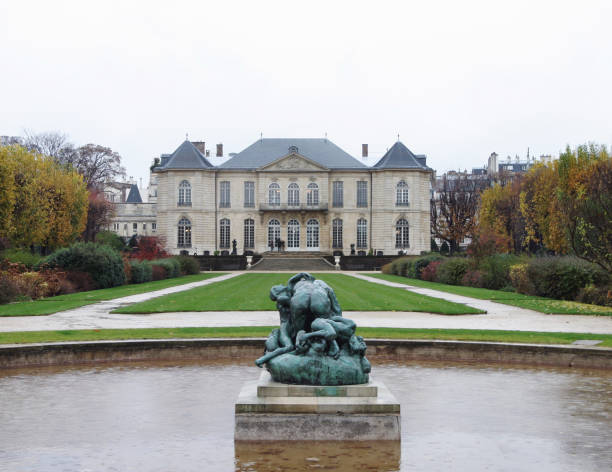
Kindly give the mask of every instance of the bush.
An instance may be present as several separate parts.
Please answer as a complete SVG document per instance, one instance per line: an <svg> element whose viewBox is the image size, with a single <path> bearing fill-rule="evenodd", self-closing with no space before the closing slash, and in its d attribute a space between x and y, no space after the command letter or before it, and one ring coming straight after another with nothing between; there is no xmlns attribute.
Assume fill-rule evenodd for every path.
<svg viewBox="0 0 612 472"><path fill-rule="evenodd" d="M405 266L411 258L401 257L395 259L390 263L386 265L382 268L383 273L395 275L403 275L402 272L403 270L405 273Z"/></svg>
<svg viewBox="0 0 612 472"><path fill-rule="evenodd" d="M531 283L528 276L527 271L528 263L521 263L512 265L509 270L509 276L511 283L515 290L519 293L531 295L535 294L535 289Z"/></svg>
<svg viewBox="0 0 612 472"><path fill-rule="evenodd" d="M570 300L574 300L582 289L588 285L602 285L610 276L595 265L574 257L545 257L530 259L527 269L528 280L533 286L536 295L550 298Z"/></svg>
<svg viewBox="0 0 612 472"><path fill-rule="evenodd" d="M132 260L130 263L131 272L132 276L131 279L131 283L137 284L147 282L153 280L153 269L151 264L149 261L145 261Z"/></svg>
<svg viewBox="0 0 612 472"><path fill-rule="evenodd" d="M122 257L117 251L108 246L102 245L95 243L76 243L69 247L60 249L56 251L42 261L40 266L46 266L50 268L60 268L70 272L76 271L89 274L95 283L95 288L106 288L124 284L126 280Z"/></svg>
<svg viewBox="0 0 612 472"><path fill-rule="evenodd" d="M162 238L155 236L141 236L137 237L135 236L130 240L129 244L133 249L132 257L141 260L156 260L167 257L167 253L165 250L165 243Z"/></svg>
<svg viewBox="0 0 612 472"><path fill-rule="evenodd" d="M398 275L411 278L415 278L414 265L414 259L410 258L400 258L397 266L398 268Z"/></svg>
<svg viewBox="0 0 612 472"><path fill-rule="evenodd" d="M179 263L176 258L168 258L162 259L151 261L152 266L160 266L164 268L166 272L166 278L172 278L177 277L181 275L181 268Z"/></svg>
<svg viewBox="0 0 612 472"><path fill-rule="evenodd" d="M509 275L510 267L519 262L520 259L517 256L509 254L496 254L484 258L478 268L482 275L480 286L489 289L498 290L511 284L511 280Z"/></svg>
<svg viewBox="0 0 612 472"><path fill-rule="evenodd" d="M483 288L483 275L481 271L477 270L468 270L462 278L461 285L471 287Z"/></svg>
<svg viewBox="0 0 612 472"><path fill-rule="evenodd" d="M469 268L469 263L467 259L463 258L451 258L443 261L437 270L437 276L438 282L453 285L460 285L464 276Z"/></svg>
<svg viewBox="0 0 612 472"><path fill-rule="evenodd" d="M437 254L431 254L426 256L418 258L419 259L414 260L413 266L414 278L421 279L423 270L429 265L433 262L437 261L441 261L445 258Z"/></svg>
<svg viewBox="0 0 612 472"><path fill-rule="evenodd" d="M592 304L604 306L608 306L612 307L612 286L602 287L598 287L594 285L588 285L580 290L577 296L576 301Z"/></svg>
<svg viewBox="0 0 612 472"><path fill-rule="evenodd" d="M13 248L15 249L6 249L0 253L0 259L5 259L9 261L9 262L22 264L29 269L31 269L37 265L44 258L38 254L34 254L28 250L19 249Z"/></svg>
<svg viewBox="0 0 612 472"><path fill-rule="evenodd" d="M110 231L102 231L97 233L95 237L95 241L100 244L107 245L120 252L126 249L126 246L124 241L121 237L114 233Z"/></svg>
<svg viewBox="0 0 612 472"><path fill-rule="evenodd" d="M168 278L166 269L161 265L157 265L151 264L152 272L152 279L153 281L162 280Z"/></svg>
<svg viewBox="0 0 612 472"><path fill-rule="evenodd" d="M194 274L198 274L200 271L200 267L199 263L195 258L187 256L179 256L174 258L179 262L181 273L185 275Z"/></svg>
<svg viewBox="0 0 612 472"><path fill-rule="evenodd" d="M433 282L437 281L437 271L439 267L443 262L439 260L435 261L429 263L421 272L421 279L424 280Z"/></svg>
<svg viewBox="0 0 612 472"><path fill-rule="evenodd" d="M6 272L2 272L0 275L0 304L5 304L14 301L18 298L20 294L18 284L14 277Z"/></svg>

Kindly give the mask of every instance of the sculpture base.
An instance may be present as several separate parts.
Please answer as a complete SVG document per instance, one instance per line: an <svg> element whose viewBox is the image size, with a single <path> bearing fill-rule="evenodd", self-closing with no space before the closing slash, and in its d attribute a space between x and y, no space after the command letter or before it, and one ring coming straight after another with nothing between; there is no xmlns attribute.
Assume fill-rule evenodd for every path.
<svg viewBox="0 0 612 472"><path fill-rule="evenodd" d="M245 383L235 406L235 439L259 441L272 440L400 440L400 406L396 399L382 383L373 381L361 385L339 386L288 385L272 381L269 373L264 371L258 381Z"/></svg>

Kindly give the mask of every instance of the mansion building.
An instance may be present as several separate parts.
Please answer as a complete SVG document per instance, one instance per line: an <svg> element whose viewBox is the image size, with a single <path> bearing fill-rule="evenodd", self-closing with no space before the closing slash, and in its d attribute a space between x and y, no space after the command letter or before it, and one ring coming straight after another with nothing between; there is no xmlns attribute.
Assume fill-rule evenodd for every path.
<svg viewBox="0 0 612 472"><path fill-rule="evenodd" d="M415 155L398 140L374 166L366 166L327 139L276 139L264 138L257 141L222 164L213 166L194 142L185 141L170 155L162 155L159 164L152 168L149 203L143 203L138 194L116 205L116 214L111 229L120 235L144 234L162 236L169 253L210 254L232 252L235 239L237 255L247 252L260 253L278 249L280 240L282 250L328 253L339 251L348 256L353 248L356 253L419 254L430 249L430 195L433 170L427 166L425 155Z"/></svg>

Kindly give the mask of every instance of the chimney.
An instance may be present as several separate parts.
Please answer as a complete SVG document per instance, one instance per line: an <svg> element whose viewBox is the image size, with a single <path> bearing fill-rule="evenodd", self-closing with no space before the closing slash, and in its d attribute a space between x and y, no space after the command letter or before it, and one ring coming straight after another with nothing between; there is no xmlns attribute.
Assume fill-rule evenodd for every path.
<svg viewBox="0 0 612 472"><path fill-rule="evenodd" d="M203 141L192 141L192 143L204 156L206 152L205 146L205 142Z"/></svg>
<svg viewBox="0 0 612 472"><path fill-rule="evenodd" d="M362 144L362 156L363 158L367 158L368 156L368 144L366 143L367 144Z"/></svg>
<svg viewBox="0 0 612 472"><path fill-rule="evenodd" d="M223 157L223 144L221 143L216 145L216 157Z"/></svg>

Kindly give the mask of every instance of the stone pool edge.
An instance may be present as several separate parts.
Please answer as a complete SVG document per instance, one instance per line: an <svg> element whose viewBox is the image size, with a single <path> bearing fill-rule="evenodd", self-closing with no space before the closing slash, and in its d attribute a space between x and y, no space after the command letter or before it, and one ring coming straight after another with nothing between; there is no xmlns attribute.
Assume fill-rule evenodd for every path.
<svg viewBox="0 0 612 472"><path fill-rule="evenodd" d="M262 353L264 338L196 338L190 339L124 340L0 345L0 369L70 365L148 361L180 361L214 359L228 359L245 360L254 359ZM603 347L462 341L376 339L366 339L368 346L367 357L373 360L472 362L510 364L535 366L588 368L612 370L612 349Z"/></svg>

